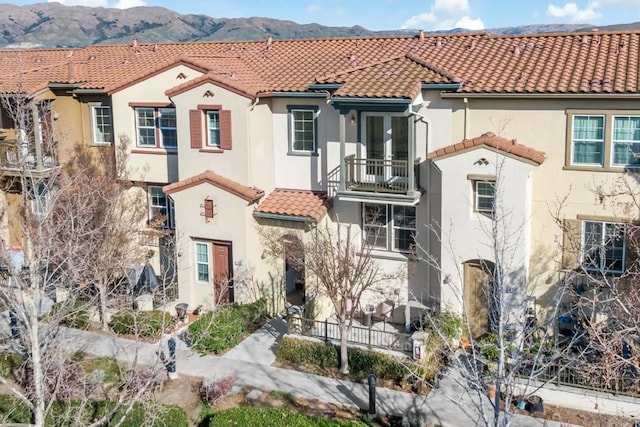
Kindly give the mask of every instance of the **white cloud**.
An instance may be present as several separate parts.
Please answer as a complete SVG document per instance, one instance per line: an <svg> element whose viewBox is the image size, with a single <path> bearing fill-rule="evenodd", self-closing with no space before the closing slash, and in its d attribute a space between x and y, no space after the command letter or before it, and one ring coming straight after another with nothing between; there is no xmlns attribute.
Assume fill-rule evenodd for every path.
<svg viewBox="0 0 640 427"><path fill-rule="evenodd" d="M310 13L314 13L320 11L320 6L319 6L315 4L310 4L306 7L306 11Z"/></svg>
<svg viewBox="0 0 640 427"><path fill-rule="evenodd" d="M458 28L462 28L472 30L483 30L485 27L483 21L480 19L473 19L467 16L464 16L456 22L455 27Z"/></svg>
<svg viewBox="0 0 640 427"><path fill-rule="evenodd" d="M570 2L560 7L553 5L549 5L547 11L547 15L556 18L567 18L573 22L585 22L589 20L597 18L600 16L597 12L594 3L590 3L583 9L579 8L576 3Z"/></svg>
<svg viewBox="0 0 640 427"><path fill-rule="evenodd" d="M470 18L471 10L468 0L435 0L430 8L429 12L425 12L412 16L403 23L402 29L415 29L424 26L428 29L436 30L449 29L457 27L472 29L484 29L484 24L480 18Z"/></svg>
<svg viewBox="0 0 640 427"><path fill-rule="evenodd" d="M48 2L57 2L67 6L78 6L99 7L107 7L108 5L107 0L48 0Z"/></svg>
<svg viewBox="0 0 640 427"><path fill-rule="evenodd" d="M119 0L115 6L113 7L120 9L126 9L134 7L145 6L146 6L146 1L144 0Z"/></svg>
<svg viewBox="0 0 640 427"><path fill-rule="evenodd" d="M336 16L337 16L341 17L346 15L346 10L344 8L338 7L335 11Z"/></svg>

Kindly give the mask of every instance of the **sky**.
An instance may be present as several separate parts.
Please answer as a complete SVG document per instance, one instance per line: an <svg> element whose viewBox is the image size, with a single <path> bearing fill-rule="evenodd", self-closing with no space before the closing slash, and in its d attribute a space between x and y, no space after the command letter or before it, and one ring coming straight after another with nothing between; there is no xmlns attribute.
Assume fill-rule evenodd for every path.
<svg viewBox="0 0 640 427"><path fill-rule="evenodd" d="M294 21L298 23L317 23L329 26L348 26L359 25L371 30L411 29L442 30L460 27L473 30L534 24L585 23L599 26L640 21L640 0L423 0L187 0L57 0L66 5L76 5L127 8L137 6L162 6L183 14L202 14L217 18L246 17L264 17ZM13 0L0 0L18 5L31 4L35 1Z"/></svg>

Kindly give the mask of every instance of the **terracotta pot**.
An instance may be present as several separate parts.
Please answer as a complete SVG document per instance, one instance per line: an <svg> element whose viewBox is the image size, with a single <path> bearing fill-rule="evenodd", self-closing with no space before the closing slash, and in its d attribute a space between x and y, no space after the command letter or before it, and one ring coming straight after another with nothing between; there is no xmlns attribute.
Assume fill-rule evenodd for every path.
<svg viewBox="0 0 640 427"><path fill-rule="evenodd" d="M486 385L486 387L487 395L491 401L495 400L496 394L496 389L495 385Z"/></svg>

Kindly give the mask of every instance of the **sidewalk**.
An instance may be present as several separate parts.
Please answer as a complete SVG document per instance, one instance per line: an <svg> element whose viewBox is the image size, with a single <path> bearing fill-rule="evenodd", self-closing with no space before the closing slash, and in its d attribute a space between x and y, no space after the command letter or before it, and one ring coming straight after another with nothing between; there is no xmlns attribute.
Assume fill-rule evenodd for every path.
<svg viewBox="0 0 640 427"><path fill-rule="evenodd" d="M236 385L266 391L279 391L305 398L364 409L368 408L368 390L367 385L268 366L274 361L278 342L287 330L282 319L274 319L267 324L222 357L209 355L201 356L189 350L178 350L176 363L178 374L204 378L228 375L234 375ZM400 416L409 413L426 413L431 421L436 425L456 427L464 425L478 425L479 418L470 397L462 391L453 378L445 378L440 383L440 387L432 391L428 397L381 388L377 389L377 412ZM81 351L98 356L112 356L122 361L146 365L158 364L160 344L141 343L113 336L64 328L61 333L66 346L73 351ZM524 416L515 416L513 426L560 426L563 424Z"/></svg>

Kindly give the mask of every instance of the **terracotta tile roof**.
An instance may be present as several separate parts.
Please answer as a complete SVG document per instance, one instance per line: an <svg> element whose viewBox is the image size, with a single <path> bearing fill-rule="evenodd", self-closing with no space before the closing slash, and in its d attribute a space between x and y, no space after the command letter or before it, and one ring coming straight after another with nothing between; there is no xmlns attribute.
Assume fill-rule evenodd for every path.
<svg viewBox="0 0 640 427"><path fill-rule="evenodd" d="M215 42L109 45L70 49L0 50L0 90L14 91L18 83L30 93L43 88L50 82L76 83L83 88L102 89L109 93L168 67L181 63L214 74L219 81L238 91L255 96L272 92L304 91L317 82L344 82L337 95L360 97L406 97L415 93L420 82L461 82L460 92L477 93L632 94L640 93L640 31L526 35L522 36L497 36L480 33L453 35L427 35L420 37L385 37L236 42Z"/></svg>
<svg viewBox="0 0 640 427"><path fill-rule="evenodd" d="M318 79L318 83L344 83L333 95L339 96L392 98L401 97L413 99L421 89L421 83L451 83L451 79L420 64L404 56L383 61L374 64L351 69L334 76Z"/></svg>
<svg viewBox="0 0 640 427"><path fill-rule="evenodd" d="M274 214L295 217L301 217L308 218L317 223L327 212L331 205L326 192L316 192L307 190L285 189L275 189L260 203L255 212L259 213Z"/></svg>
<svg viewBox="0 0 640 427"><path fill-rule="evenodd" d="M434 160L441 158L450 156L460 152L483 146L509 154L529 161L539 165L543 163L546 156L544 152L517 143L516 140L511 140L498 136L491 132L487 132L478 137L470 139L466 139L458 143L446 147L440 148L428 154L428 158Z"/></svg>
<svg viewBox="0 0 640 427"><path fill-rule="evenodd" d="M203 183L207 183L215 186L225 191L235 195L249 202L256 202L264 195L264 191L254 187L249 187L217 174L212 171L206 171L198 175L164 186L163 191L167 194L172 194Z"/></svg>

